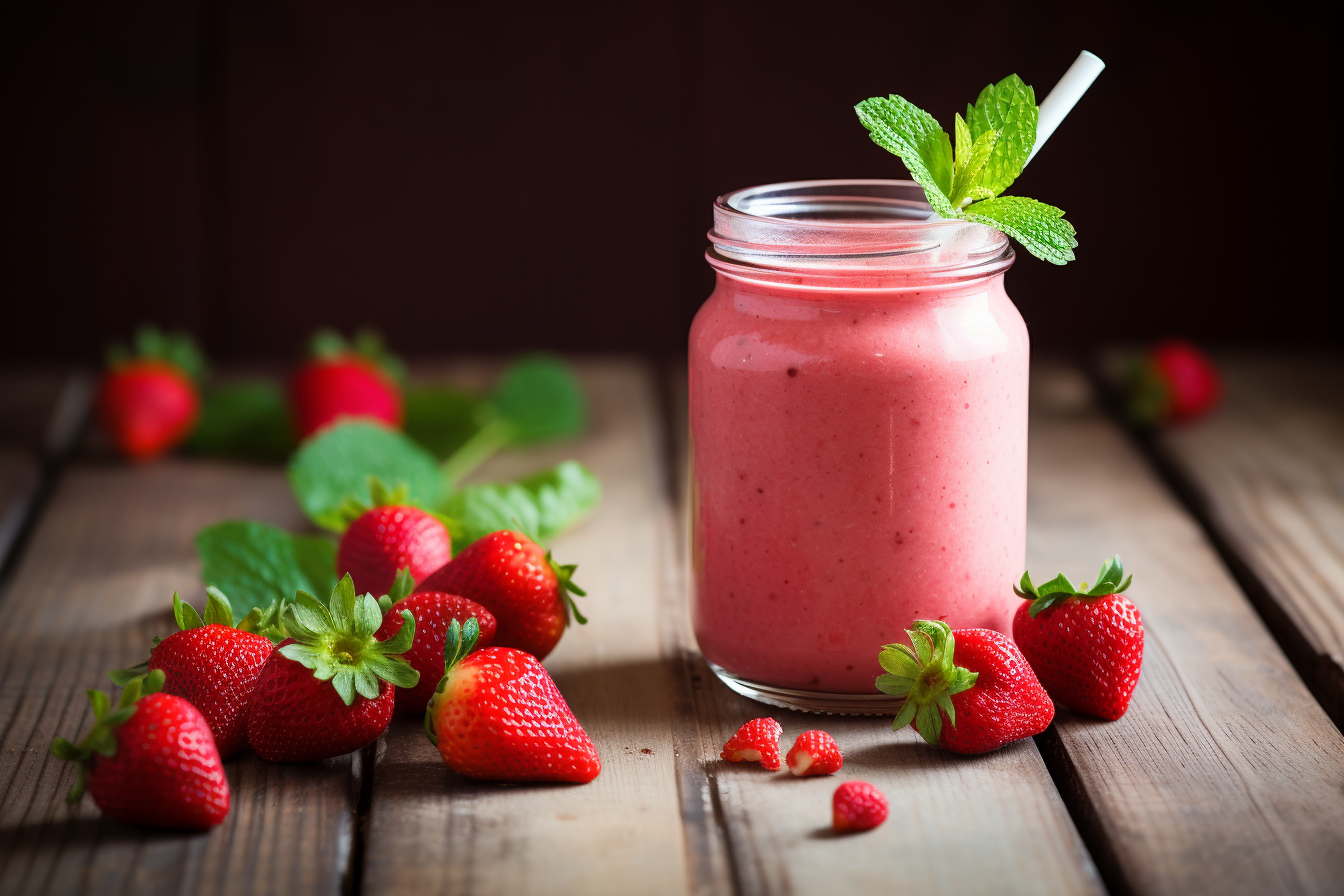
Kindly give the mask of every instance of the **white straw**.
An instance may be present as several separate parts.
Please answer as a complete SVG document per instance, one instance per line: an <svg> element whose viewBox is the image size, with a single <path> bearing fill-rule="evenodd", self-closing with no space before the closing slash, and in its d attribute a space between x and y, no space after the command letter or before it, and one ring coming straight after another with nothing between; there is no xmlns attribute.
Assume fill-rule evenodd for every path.
<svg viewBox="0 0 1344 896"><path fill-rule="evenodd" d="M1039 105L1036 141L1024 165L1029 164L1036 154L1092 84L1105 66L1104 62L1095 55L1083 50L1053 89Z"/></svg>

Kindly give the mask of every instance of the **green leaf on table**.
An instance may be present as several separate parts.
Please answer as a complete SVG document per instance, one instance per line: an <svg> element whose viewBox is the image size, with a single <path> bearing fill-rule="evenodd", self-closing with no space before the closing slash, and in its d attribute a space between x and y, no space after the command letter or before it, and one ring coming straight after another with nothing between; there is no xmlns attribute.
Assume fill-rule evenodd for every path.
<svg viewBox="0 0 1344 896"><path fill-rule="evenodd" d="M854 107L859 119L869 131L873 142L901 158L913 177L924 189L929 203L938 214L948 217L953 216L954 208L950 201L954 171L954 157L950 139L934 117L901 97L893 94L886 98L876 97L865 100Z"/></svg>
<svg viewBox="0 0 1344 896"><path fill-rule="evenodd" d="M1073 226L1063 219L1064 211L1034 199L1016 196L1003 196L975 203L962 210L961 218L995 228L1020 242L1035 257L1060 265L1075 259L1073 249L1078 245Z"/></svg>
<svg viewBox="0 0 1344 896"><path fill-rule="evenodd" d="M454 544L463 547L492 532L507 529L520 531L539 543L544 544L577 522L597 505L601 496L601 486L596 477L578 462L571 460L513 483L470 485L456 492L447 499L442 510L450 518Z"/></svg>
<svg viewBox="0 0 1344 896"><path fill-rule="evenodd" d="M1000 195L1019 176L1036 141L1038 114L1033 87L1024 84L1016 74L1010 74L997 84L985 86L975 104L967 106L967 120L971 139L976 140L989 130L999 131L992 151L985 166L982 184L994 195Z"/></svg>
<svg viewBox="0 0 1344 896"><path fill-rule="evenodd" d="M494 413L487 403L474 395L449 387L419 387L409 389L406 394L406 414L404 432L441 459L447 458L469 440Z"/></svg>
<svg viewBox="0 0 1344 896"><path fill-rule="evenodd" d="M525 444L560 439L580 433L585 428L587 412L584 393L569 365L559 358L546 355L535 355L516 360L506 370L491 395L491 401L501 418L510 425L511 444Z"/></svg>
<svg viewBox="0 0 1344 896"><path fill-rule="evenodd" d="M210 456L257 461L282 461L294 447L295 439L289 419L284 391L277 382L258 381L227 384L205 389L200 422L187 445L190 451Z"/></svg>
<svg viewBox="0 0 1344 896"><path fill-rule="evenodd" d="M440 501L445 487L435 456L402 433L368 422L351 422L329 428L304 443L295 454L289 465L289 480L296 499L306 515L318 525L339 532L349 523L342 511L349 499L372 506L371 479L379 480L390 488L405 487L410 501L422 507L435 507Z"/></svg>
<svg viewBox="0 0 1344 896"><path fill-rule="evenodd" d="M229 595L236 625L255 607L265 610L281 599L292 600L298 590L313 593L330 593L336 584L335 565L335 544L327 538L296 535L257 521L236 520L223 522L204 529L196 535L196 548L202 562L202 577L205 583Z"/></svg>

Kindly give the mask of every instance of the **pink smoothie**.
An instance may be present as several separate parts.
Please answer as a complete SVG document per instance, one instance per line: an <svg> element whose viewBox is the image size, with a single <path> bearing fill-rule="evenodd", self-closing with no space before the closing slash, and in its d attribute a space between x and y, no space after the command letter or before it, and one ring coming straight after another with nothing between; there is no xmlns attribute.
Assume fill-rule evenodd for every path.
<svg viewBox="0 0 1344 896"><path fill-rule="evenodd" d="M816 289L738 280L720 271L716 290L698 313L690 334L693 620L700 648L709 660L738 676L777 686L836 693L873 693L880 646L905 639L903 630L919 618L943 619L953 627L988 627L1007 632L1018 601L1011 590L1024 565L1028 338L1022 319L1003 290L1003 273L974 283L899 290Z"/></svg>

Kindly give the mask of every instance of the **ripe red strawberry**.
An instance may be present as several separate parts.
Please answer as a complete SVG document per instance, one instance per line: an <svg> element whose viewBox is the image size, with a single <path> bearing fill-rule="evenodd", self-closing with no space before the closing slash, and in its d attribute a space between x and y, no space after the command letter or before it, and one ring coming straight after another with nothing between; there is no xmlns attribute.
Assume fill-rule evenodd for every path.
<svg viewBox="0 0 1344 896"><path fill-rule="evenodd" d="M345 575L337 585L327 606L302 591L284 610L283 625L290 637L280 643L267 661L254 690L248 721L248 742L258 755L270 761L313 761L341 755L360 748L377 739L390 723L394 704L394 686L412 688L420 677L400 655L412 645L416 623L409 612L403 612L404 625L394 638L380 642L373 636L383 619L377 602L368 594L356 597L351 576Z"/></svg>
<svg viewBox="0 0 1344 896"><path fill-rule="evenodd" d="M470 778L507 781L560 781L586 784L598 775L602 766L595 747L542 665L533 655L516 649L493 647L472 653L480 629L474 619L463 625L454 620L450 625L445 648L445 673L425 714L426 732L452 770Z"/></svg>
<svg viewBox="0 0 1344 896"><path fill-rule="evenodd" d="M1204 415L1220 402L1223 390L1221 378L1212 360L1199 348L1183 340L1170 339L1159 343L1144 355L1131 358L1126 373L1126 385L1129 415L1137 422L1147 424L1188 421Z"/></svg>
<svg viewBox="0 0 1344 896"><path fill-rule="evenodd" d="M571 594L586 594L570 581L576 566L555 564L549 554L523 534L506 530L492 533L471 544L446 565L420 583L416 591L438 591L465 596L493 613L498 625L493 646L520 648L542 660L555 647L569 622L569 612L582 624L587 621L577 609Z"/></svg>
<svg viewBox="0 0 1344 896"><path fill-rule="evenodd" d="M1103 563L1096 584L1089 590L1086 581L1077 589L1063 574L1037 588L1025 572L1016 593L1030 602L1020 605L1013 622L1013 637L1051 699L1069 709L1115 721L1126 712L1140 673L1144 642L1142 619L1138 609L1123 595L1133 577L1126 578L1118 555Z"/></svg>
<svg viewBox="0 0 1344 896"><path fill-rule="evenodd" d="M320 429L343 418L372 418L393 427L401 427L404 417L404 400L398 378L401 364L383 350L380 339L369 333L358 334L352 347L338 334L327 331L315 335L312 346L312 358L295 373L290 385L291 410L300 439L305 439Z"/></svg>
<svg viewBox="0 0 1344 896"><path fill-rule="evenodd" d="M77 746L64 738L55 738L50 751L60 759L79 762L78 778L66 801L73 806L87 789L97 806L108 816L128 824L167 828L205 829L223 822L231 806L228 784L210 729L200 712L183 698L157 692L163 683L163 672L156 671L128 683L114 711L106 693L92 689L87 692L95 714L94 726Z"/></svg>
<svg viewBox="0 0 1344 896"><path fill-rule="evenodd" d="M884 645L878 660L887 673L877 677L876 687L883 692L907 698L894 722L893 731L911 722L927 743L965 754L983 753L1044 730L1054 718L1054 706L1021 652L1008 636L989 629L962 629L954 632L942 621L916 621L908 633L915 649L897 644Z"/></svg>
<svg viewBox="0 0 1344 896"><path fill-rule="evenodd" d="M811 730L800 734L786 756L786 760L790 773L796 776L826 775L833 774L841 768L843 763L842 754L833 738L826 732L818 730Z"/></svg>
<svg viewBox="0 0 1344 896"><path fill-rule="evenodd" d="M252 693L262 669L273 650L273 641L256 631L263 626L260 610L254 610L235 629L231 604L219 590L211 587L207 590L208 602L204 621L192 606L182 602L175 592L173 599L174 613L180 631L163 638L157 638L148 660L138 668L111 673L114 683L125 685L133 678L148 671L161 670L166 676L163 692L184 698L199 710L209 726L221 757L228 758L247 746L247 719Z"/></svg>
<svg viewBox="0 0 1344 896"><path fill-rule="evenodd" d="M783 730L778 721L768 716L747 721L727 742L721 753L721 758L729 762L757 761L767 770L779 770L781 766L778 740Z"/></svg>
<svg viewBox="0 0 1344 896"><path fill-rule="evenodd" d="M412 580L418 582L446 565L452 558L450 533L444 523L431 513L405 503L405 489L390 492L375 479L371 488L374 505L355 518L341 537L337 557L338 575L351 574L358 592L379 595L389 593L399 570L408 569Z"/></svg>
<svg viewBox="0 0 1344 896"><path fill-rule="evenodd" d="M195 379L203 370L203 360L189 337L180 334L167 336L152 328L143 328L136 336L134 350L115 345L109 352L110 366L101 384L97 403L100 421L109 438L125 456L138 461L150 460L175 447L191 435L200 417L201 399Z"/></svg>
<svg viewBox="0 0 1344 896"><path fill-rule="evenodd" d="M888 815L888 802L884 794L873 785L862 781L848 781L839 785L833 796L833 829L838 832L869 830L876 827L885 821Z"/></svg>
<svg viewBox="0 0 1344 896"><path fill-rule="evenodd" d="M423 713L445 673L444 651L449 628L453 621L463 624L475 617L480 633L474 649L480 650L491 646L497 626L494 616L478 604L466 598L441 592L421 592L397 601L387 611L375 637L381 640L393 637L403 626L402 610L409 611L415 619L416 635L414 643L402 656L420 675L419 683L411 688L397 688L395 700L396 710L405 712Z"/></svg>

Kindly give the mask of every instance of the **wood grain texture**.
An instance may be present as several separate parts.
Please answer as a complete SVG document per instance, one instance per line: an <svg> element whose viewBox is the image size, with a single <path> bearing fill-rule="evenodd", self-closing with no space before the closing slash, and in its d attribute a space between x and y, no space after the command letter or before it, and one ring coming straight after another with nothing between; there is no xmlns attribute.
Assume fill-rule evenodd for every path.
<svg viewBox="0 0 1344 896"><path fill-rule="evenodd" d="M200 606L204 597L192 540L197 529L225 518L250 517L297 529L302 520L279 470L228 466L199 462L163 461L148 467L79 464L62 479L0 601L6 624L0 632L0 869L0 893L340 893L348 869L359 793L358 755L311 765L271 765L248 755L226 763L233 805L226 823L206 834L150 833L102 818L88 798L71 810L63 803L76 769L48 755L52 737L78 735L91 720L83 689L108 686L105 670L134 664L145 657L153 635L171 631L171 595L175 589Z"/></svg>
<svg viewBox="0 0 1344 896"><path fill-rule="evenodd" d="M1028 560L1037 582L1066 570L1075 580L1092 577L1104 558L1118 552L1135 578L1129 594L1143 614L1146 638L1143 671L1128 714L1108 723L1060 712L1054 726L1039 739L1113 893L1162 894L1338 893L1344 874L1344 739L1309 693L1221 563L1206 538L1120 431L1097 410L1082 376L1063 368L1033 367L1030 461Z"/></svg>
<svg viewBox="0 0 1344 896"><path fill-rule="evenodd" d="M32 511L41 483L40 467L33 452L23 449L0 447L0 568L4 568L9 556Z"/></svg>
<svg viewBox="0 0 1344 896"><path fill-rule="evenodd" d="M660 594L671 559L668 502L663 480L661 435L651 375L639 364L616 361L579 363L578 371L590 398L590 432L576 442L499 456L473 478L484 481L510 478L573 456L600 476L605 494L594 516L550 545L558 562L580 564L575 578L589 593L579 600L590 624L571 628L545 663L577 717L596 743L604 765L599 778L587 785L504 786L468 780L450 771L425 737L420 718L396 719L376 764L362 892L372 894L686 893L692 889L692 862L687 858L675 760L679 705L677 667L663 656L659 627ZM479 366L449 370L454 380L488 381L488 372Z"/></svg>
<svg viewBox="0 0 1344 896"><path fill-rule="evenodd" d="M684 607L678 618L682 648L689 657L697 739L695 755L727 838L730 870L736 892L756 894L890 892L893 886L917 893L1103 893L1103 886L1034 743L1027 739L985 756L965 757L930 748L909 728L893 734L890 718L825 716L780 710L739 697L720 683L697 652ZM845 766L837 776L795 779L786 772L770 773L751 763L731 764L718 758L723 745L743 722L768 714L784 726L780 749L785 752L802 731L819 727L834 736L845 755ZM831 834L831 796L841 780L863 779L880 787L891 802L891 818L883 826L861 835L840 837ZM668 392L680 467L685 470L685 368L675 368ZM677 474L678 492L684 495L685 473Z"/></svg>
<svg viewBox="0 0 1344 896"><path fill-rule="evenodd" d="M1323 355L1223 353L1216 358L1226 380L1224 406L1203 421L1158 433L1153 443L1212 532L1270 628L1335 723L1344 727L1344 357Z"/></svg>

